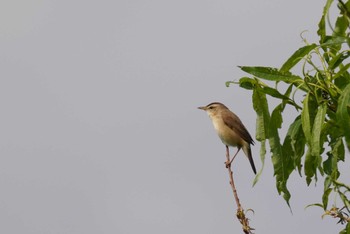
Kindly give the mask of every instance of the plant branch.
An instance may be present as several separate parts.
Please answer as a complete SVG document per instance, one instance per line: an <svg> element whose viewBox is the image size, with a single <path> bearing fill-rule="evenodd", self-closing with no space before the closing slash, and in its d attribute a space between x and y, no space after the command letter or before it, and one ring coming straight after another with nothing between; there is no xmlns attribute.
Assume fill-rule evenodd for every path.
<svg viewBox="0 0 350 234"><path fill-rule="evenodd" d="M243 209L239 200L238 194L234 183L233 174L231 167L231 162L229 152L229 148L230 147L226 146L226 154L227 162L225 163L229 173L230 183L233 193L237 206L236 216L242 225L243 232L246 234L252 234L252 230L254 230L254 228L251 228L249 225L249 220L245 215L244 209Z"/></svg>
<svg viewBox="0 0 350 234"><path fill-rule="evenodd" d="M341 210L345 208L340 209L336 207L332 207L330 210L326 210L324 214L323 213L322 218L327 215L328 215L334 218L339 218L339 219L338 223L345 224L343 223L348 223L350 222L350 218L349 217L346 213Z"/></svg>

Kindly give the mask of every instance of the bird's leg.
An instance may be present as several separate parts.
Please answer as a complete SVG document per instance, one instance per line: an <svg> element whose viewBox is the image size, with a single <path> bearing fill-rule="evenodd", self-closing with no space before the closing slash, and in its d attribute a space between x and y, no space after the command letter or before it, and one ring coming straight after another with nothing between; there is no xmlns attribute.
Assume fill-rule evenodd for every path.
<svg viewBox="0 0 350 234"><path fill-rule="evenodd" d="M231 164L240 150L242 148L240 147L239 146L237 151L231 160L230 163Z"/></svg>
<svg viewBox="0 0 350 234"><path fill-rule="evenodd" d="M236 156L240 150L241 149L239 146L237 151L231 160L230 159L229 152L229 148L226 144L226 151L227 157L227 161L225 162L226 168L229 168L231 165Z"/></svg>
<svg viewBox="0 0 350 234"><path fill-rule="evenodd" d="M229 148L226 144L226 153L227 161L225 162L226 168L229 168L231 164L232 161L230 159Z"/></svg>

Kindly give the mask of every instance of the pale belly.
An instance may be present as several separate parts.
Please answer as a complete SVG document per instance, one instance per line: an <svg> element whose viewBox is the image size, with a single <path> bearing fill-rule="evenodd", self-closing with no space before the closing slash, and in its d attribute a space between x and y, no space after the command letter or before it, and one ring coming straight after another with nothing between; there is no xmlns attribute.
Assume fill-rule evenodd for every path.
<svg viewBox="0 0 350 234"><path fill-rule="evenodd" d="M215 122L217 123L213 123L216 131L221 140L225 145L232 146L240 146L242 145L241 138L238 134L236 134L233 130L228 127L222 122Z"/></svg>

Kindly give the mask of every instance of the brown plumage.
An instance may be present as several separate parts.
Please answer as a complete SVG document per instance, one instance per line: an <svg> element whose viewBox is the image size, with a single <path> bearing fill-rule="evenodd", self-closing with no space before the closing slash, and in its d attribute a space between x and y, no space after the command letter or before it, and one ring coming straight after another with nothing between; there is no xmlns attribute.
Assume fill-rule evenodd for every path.
<svg viewBox="0 0 350 234"><path fill-rule="evenodd" d="M251 151L250 145L254 145L254 142L251 136L237 115L236 115L231 111L223 104L218 102L214 102L199 108L207 112L207 113L211 119L214 126L221 140L227 147L230 146L237 147L238 149L232 160L234 159L238 152L242 149L248 158L252 168L256 175L256 170Z"/></svg>

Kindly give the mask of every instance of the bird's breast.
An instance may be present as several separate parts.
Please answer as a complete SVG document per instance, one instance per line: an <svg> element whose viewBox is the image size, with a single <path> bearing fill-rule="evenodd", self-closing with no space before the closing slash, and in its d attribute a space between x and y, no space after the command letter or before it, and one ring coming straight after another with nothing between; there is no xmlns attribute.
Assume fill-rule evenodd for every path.
<svg viewBox="0 0 350 234"><path fill-rule="evenodd" d="M241 139L237 133L225 124L223 120L220 118L213 118L212 121L215 129L222 142L226 145L230 146L234 146L241 145Z"/></svg>

